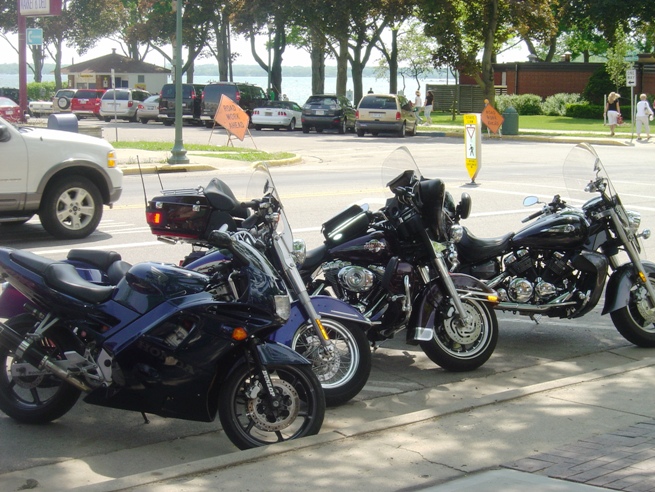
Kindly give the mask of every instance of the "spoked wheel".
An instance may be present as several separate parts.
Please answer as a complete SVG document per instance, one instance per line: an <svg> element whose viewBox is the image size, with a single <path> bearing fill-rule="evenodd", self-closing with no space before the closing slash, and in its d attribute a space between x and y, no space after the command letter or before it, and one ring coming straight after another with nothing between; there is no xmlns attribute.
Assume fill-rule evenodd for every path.
<svg viewBox="0 0 655 492"><path fill-rule="evenodd" d="M655 347L655 315L649 311L649 302L647 292L644 286L633 283L629 296L629 303L624 307L610 313L613 323L619 332L625 339L638 346L648 348ZM655 286L655 273L649 271L648 275L650 283Z"/></svg>
<svg viewBox="0 0 655 492"><path fill-rule="evenodd" d="M370 372L372 363L369 342L363 330L356 326L347 326L333 319L323 318L321 322L326 330L332 343L332 347L327 351L323 347L312 325L306 324L300 327L296 332L292 340L291 348L312 362L312 369L318 378L325 393L326 403L329 407L342 404L348 401L358 394L367 382Z"/></svg>
<svg viewBox="0 0 655 492"><path fill-rule="evenodd" d="M319 382L309 366L295 365L267 366L277 398L275 402L270 401L264 389L260 375L252 368L244 364L235 370L225 382L219 394L219 417L224 430L229 439L240 449L248 449L317 434L323 422L325 409L325 398Z"/></svg>
<svg viewBox="0 0 655 492"><path fill-rule="evenodd" d="M498 324L495 312L483 303L470 299L461 299L466 315L466 323L460 323L456 318L444 318L439 325L435 327L435 333L433 339L429 341L420 342L421 348L431 360L446 370L457 372L474 370L484 364L494 351L498 338Z"/></svg>
<svg viewBox="0 0 655 492"><path fill-rule="evenodd" d="M81 392L80 390L45 371L39 371L33 366L15 357L13 353L4 347L0 347L0 409L10 417L22 423L31 424L42 424L55 420L69 411L75 404ZM64 351L73 349L70 343L66 341L66 336L62 333L54 333L41 341L39 349L55 360L64 358ZM35 319L26 313L7 320L6 324L21 334L26 334L35 325Z"/></svg>

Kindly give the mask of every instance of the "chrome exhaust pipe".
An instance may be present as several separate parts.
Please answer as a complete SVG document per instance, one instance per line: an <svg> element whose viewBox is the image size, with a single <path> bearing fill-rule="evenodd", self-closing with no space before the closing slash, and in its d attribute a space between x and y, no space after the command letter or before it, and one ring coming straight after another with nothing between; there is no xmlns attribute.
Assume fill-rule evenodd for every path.
<svg viewBox="0 0 655 492"><path fill-rule="evenodd" d="M15 356L27 362L40 370L46 370L55 376L85 392L90 392L92 388L65 370L60 367L37 347L33 345L36 340L23 337L17 332L5 324L0 321L0 344L6 348L13 351Z"/></svg>

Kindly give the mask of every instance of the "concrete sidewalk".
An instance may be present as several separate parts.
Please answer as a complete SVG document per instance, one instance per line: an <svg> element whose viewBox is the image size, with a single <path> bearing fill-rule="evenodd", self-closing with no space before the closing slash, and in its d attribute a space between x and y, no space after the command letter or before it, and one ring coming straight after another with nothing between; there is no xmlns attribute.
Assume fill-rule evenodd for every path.
<svg viewBox="0 0 655 492"><path fill-rule="evenodd" d="M106 492L123 490L162 492L219 490L242 491L263 491L348 490L371 491L429 490L435 492L468 491L577 491L607 489L634 491L655 491L655 400L652 393L655 376L655 359L644 350L642 359L577 375L476 397L466 398L444 387L439 398L427 399L423 410L336 429L295 441L190 462L134 475L86 484L83 476L68 474L82 492ZM107 454L103 466L119 475L122 464ZM49 483L36 483L45 490L72 490L59 482Z"/></svg>

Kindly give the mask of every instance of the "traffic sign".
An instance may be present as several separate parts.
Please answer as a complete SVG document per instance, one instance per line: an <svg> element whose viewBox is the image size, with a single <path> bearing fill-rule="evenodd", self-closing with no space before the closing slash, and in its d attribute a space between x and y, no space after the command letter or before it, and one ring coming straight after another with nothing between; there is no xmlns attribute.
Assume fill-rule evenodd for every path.
<svg viewBox="0 0 655 492"><path fill-rule="evenodd" d="M26 28L26 39L27 45L43 45L43 30L40 28Z"/></svg>
<svg viewBox="0 0 655 492"><path fill-rule="evenodd" d="M635 87L636 85L636 69L629 69L627 70L626 71L626 86L629 87Z"/></svg>

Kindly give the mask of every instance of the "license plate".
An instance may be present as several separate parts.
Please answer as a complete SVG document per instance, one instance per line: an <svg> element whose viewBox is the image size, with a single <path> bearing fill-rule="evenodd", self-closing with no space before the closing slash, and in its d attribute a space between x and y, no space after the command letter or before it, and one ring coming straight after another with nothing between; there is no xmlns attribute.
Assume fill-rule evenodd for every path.
<svg viewBox="0 0 655 492"><path fill-rule="evenodd" d="M86 99L81 99L78 101L82 104L84 104L88 102L88 100Z"/></svg>
<svg viewBox="0 0 655 492"><path fill-rule="evenodd" d="M266 113L265 111L265 116L272 116L272 112L268 111Z"/></svg>
<svg viewBox="0 0 655 492"><path fill-rule="evenodd" d="M318 115L324 115L325 113L325 111L323 110L315 110L315 114Z"/></svg>
<svg viewBox="0 0 655 492"><path fill-rule="evenodd" d="M385 113L374 112L370 113L371 117L376 118L381 118L385 115L383 114Z"/></svg>

